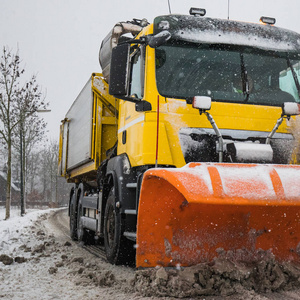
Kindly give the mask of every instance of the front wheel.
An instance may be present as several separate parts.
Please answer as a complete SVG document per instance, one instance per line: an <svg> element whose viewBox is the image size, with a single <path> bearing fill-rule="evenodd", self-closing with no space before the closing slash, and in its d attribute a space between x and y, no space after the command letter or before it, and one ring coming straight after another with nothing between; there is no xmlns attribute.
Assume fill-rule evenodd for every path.
<svg viewBox="0 0 300 300"><path fill-rule="evenodd" d="M106 255L109 262L113 264L132 264L134 259L134 246L132 242L126 239L123 235L124 231L120 212L116 209L115 202L116 204L114 188L112 188L109 194L105 210L104 219L104 242Z"/></svg>

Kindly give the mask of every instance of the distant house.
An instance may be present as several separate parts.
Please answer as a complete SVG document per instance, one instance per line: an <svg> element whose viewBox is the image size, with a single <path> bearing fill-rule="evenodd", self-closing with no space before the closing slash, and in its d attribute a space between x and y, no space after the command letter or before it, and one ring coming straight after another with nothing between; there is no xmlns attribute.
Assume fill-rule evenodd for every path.
<svg viewBox="0 0 300 300"><path fill-rule="evenodd" d="M6 181L7 176L6 173L0 171L0 205L5 205L6 201L6 189L7 179ZM20 190L13 182L11 185L11 204L14 205L19 205L20 201Z"/></svg>

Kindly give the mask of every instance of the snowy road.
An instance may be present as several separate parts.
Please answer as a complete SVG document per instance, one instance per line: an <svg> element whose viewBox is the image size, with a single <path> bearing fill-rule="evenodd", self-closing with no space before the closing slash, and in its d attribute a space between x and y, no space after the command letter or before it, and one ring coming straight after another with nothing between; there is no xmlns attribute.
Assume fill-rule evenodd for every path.
<svg viewBox="0 0 300 300"><path fill-rule="evenodd" d="M6 221L0 221L0 255L5 254L12 258L20 257L26 262L20 263L15 262L7 265L0 263L0 299L122 299L128 299L128 294L130 287L130 282L134 277L134 270L123 267L112 266L86 251L78 244L71 241L68 235L68 219L66 210L54 211L49 214L38 213L40 216L28 214L24 218L16 217ZM130 293L130 299L144 299L133 293Z"/></svg>
<svg viewBox="0 0 300 300"><path fill-rule="evenodd" d="M60 210L34 211L30 212L23 218L16 216L7 221L3 221L0 207L0 299L100 299L109 300L118 299L122 300L129 299L176 299L172 297L145 297L154 294L164 296L169 294L178 297L184 296L180 292L186 289L189 281L193 279L194 273L187 269L178 277L174 276L176 271L170 271L167 276L163 269L157 269L153 271L136 271L132 268L121 266L111 266L105 259L97 257L70 239L68 225L69 220L66 209ZM188 297L188 299L203 299L210 300L231 299L235 300L244 299L300 299L300 290L283 291L276 293L259 293L240 288L239 293L232 294L227 296L208 296L204 294L198 298ZM168 282L172 287L166 286L166 278L173 273L173 282ZM138 280L136 274L140 275ZM139 295L136 290L141 291Z"/></svg>

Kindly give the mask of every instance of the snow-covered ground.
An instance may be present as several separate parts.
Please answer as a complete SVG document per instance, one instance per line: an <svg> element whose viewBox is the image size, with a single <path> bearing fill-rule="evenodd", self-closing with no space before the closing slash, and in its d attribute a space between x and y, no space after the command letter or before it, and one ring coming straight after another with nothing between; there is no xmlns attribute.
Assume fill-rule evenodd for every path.
<svg viewBox="0 0 300 300"><path fill-rule="evenodd" d="M128 299L128 296L122 288L122 280L127 281L126 277L133 278L134 270L128 271L125 267L121 267L118 271L120 275L117 279L108 268L101 269L101 263L109 264L99 261L100 265L93 262L97 259L77 244L72 242L69 238L63 224L58 223L55 217L57 210L27 210L25 217L20 217L18 210L12 209L10 220L4 220L4 208L0 206L0 299L116 299ZM136 295L132 294L133 299L141 299ZM113 284L116 289L110 289Z"/></svg>
<svg viewBox="0 0 300 300"><path fill-rule="evenodd" d="M88 251L78 243L71 241L68 231L68 219L66 209L52 210L27 210L25 217L21 217L18 209L12 209L10 220L4 220L5 209L0 206L0 299L102 299L117 300L133 299L137 300L146 299L174 299L178 298L215 300L228 299L236 300L247 299L257 300L268 299L300 299L299 283L300 279L300 268L288 265L280 266L272 261L264 260L260 261L255 274L248 268L240 267L225 259L217 260L213 266L199 265L181 270L159 268L142 270L121 266L114 266L107 263L105 258L97 257Z"/></svg>
<svg viewBox="0 0 300 300"><path fill-rule="evenodd" d="M5 207L0 207L0 244L1 254L12 254L16 252L18 247L25 241L25 235L30 232L30 227L38 218L40 216L46 212L42 210L27 210L27 214L20 218L20 209L16 207L12 207L10 215L11 215L10 219L5 220Z"/></svg>

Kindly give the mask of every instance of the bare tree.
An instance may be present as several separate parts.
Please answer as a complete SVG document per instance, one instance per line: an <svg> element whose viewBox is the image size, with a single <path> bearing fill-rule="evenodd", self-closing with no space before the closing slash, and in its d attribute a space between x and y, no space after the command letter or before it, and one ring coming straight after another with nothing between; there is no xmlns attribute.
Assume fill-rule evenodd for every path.
<svg viewBox="0 0 300 300"><path fill-rule="evenodd" d="M38 186L40 182L41 173L40 168L41 155L40 151L30 151L29 155L27 155L26 160L26 180L25 178L26 186L26 193L32 194L31 193L35 190L39 190Z"/></svg>
<svg viewBox="0 0 300 300"><path fill-rule="evenodd" d="M1 152L0 159L0 170L1 172L6 165L7 159L7 151L5 142L0 137L0 154Z"/></svg>
<svg viewBox="0 0 300 300"><path fill-rule="evenodd" d="M29 205L36 204L45 205L47 202L51 207L67 205L70 186L64 178L57 176L58 172L58 145L57 141L47 141L43 146L33 147L26 159L26 175L28 179L26 183L27 197L27 204ZM19 172L19 165L15 168L16 172ZM14 164L19 161L17 159Z"/></svg>
<svg viewBox="0 0 300 300"><path fill-rule="evenodd" d="M42 166L42 173L43 191L44 197L48 197L48 193L50 197L49 202L56 203L57 201L57 184L58 176L57 178L58 158L58 143L53 141L51 141L43 150L41 154Z"/></svg>
<svg viewBox="0 0 300 300"><path fill-rule="evenodd" d="M13 131L14 127L18 124L18 119L15 112L17 109L17 105L18 101L17 97L19 86L18 87L20 75L25 71L20 69L19 64L20 64L19 55L10 54L12 53L4 47L3 52L0 63L0 120L2 124L0 131L1 138L3 139L7 147L7 178L6 201L6 220L10 217L11 189L11 173L12 151L12 143Z"/></svg>
<svg viewBox="0 0 300 300"><path fill-rule="evenodd" d="M20 135L22 136L14 140L13 146L17 151L18 155L17 160L17 164L20 171L20 162L22 161L22 173L24 178L20 181L23 185L24 195L26 200L27 196L27 187L29 187L29 191L32 192L34 181L38 166L39 159L37 158L39 155L39 151L34 150L38 147L38 145L41 141L46 140L45 131L46 133L46 122L35 113L35 114L28 116L23 122L19 124L15 134L16 136ZM27 186L27 181L30 181L28 185ZM21 158L21 152L22 154L22 160Z"/></svg>
<svg viewBox="0 0 300 300"><path fill-rule="evenodd" d="M0 60L0 136L5 142L7 149L7 179L6 202L6 220L10 217L11 192L12 170L12 151L13 139L16 138L16 131L18 125L21 138L20 141L20 146L22 146L22 134L24 134L24 126L26 119L34 114L39 109L45 109L48 104L44 102L40 88L36 81L36 77L34 76L21 87L20 78L24 73L24 69L21 69L20 64L20 59L17 51L16 55L10 50L4 47Z"/></svg>

